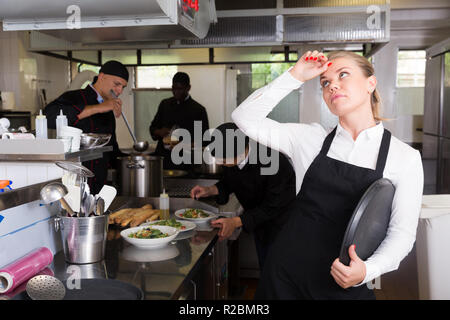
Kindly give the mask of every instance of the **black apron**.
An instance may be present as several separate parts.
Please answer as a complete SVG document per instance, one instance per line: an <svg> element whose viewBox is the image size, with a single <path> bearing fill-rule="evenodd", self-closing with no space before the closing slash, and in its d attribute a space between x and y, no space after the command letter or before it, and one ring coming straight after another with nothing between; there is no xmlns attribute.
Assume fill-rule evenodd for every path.
<svg viewBox="0 0 450 320"><path fill-rule="evenodd" d="M319 153L306 172L301 189L289 210L291 214L288 222L272 247L268 254L255 297L257 299L375 299L374 293L365 285L344 289L337 284L330 273L333 261L339 257L340 248L347 225L360 199L369 186L375 181L382 178L390 143L391 133L385 129L380 147L375 170L357 166L327 157L327 154L336 132L336 127L326 138Z"/></svg>

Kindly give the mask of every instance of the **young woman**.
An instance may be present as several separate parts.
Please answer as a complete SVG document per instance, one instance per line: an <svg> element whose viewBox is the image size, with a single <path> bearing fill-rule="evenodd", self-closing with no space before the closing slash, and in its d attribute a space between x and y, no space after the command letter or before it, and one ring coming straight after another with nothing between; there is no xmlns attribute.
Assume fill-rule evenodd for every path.
<svg viewBox="0 0 450 320"><path fill-rule="evenodd" d="M328 57L317 51L307 51L293 67L268 85L254 92L232 114L233 120L247 136L283 153L291 158L295 170L297 197L290 209L290 219L269 252L255 298L263 299L375 299L373 291L368 289L366 283L387 272L397 269L401 261L409 252L414 244L423 190L423 172L420 153L394 137L384 128L379 115L380 99L376 89L377 82L372 65L367 59L351 52L339 51L330 53ZM338 261L339 251L348 222L360 198L373 182L383 177L390 179L395 187L391 218L386 238L372 256L363 262L357 255L354 246L350 246L349 253L352 262L347 266ZM323 98L332 113L339 117L338 125L330 133L318 124L279 123L266 117L272 110L288 93L318 76L323 93Z"/></svg>

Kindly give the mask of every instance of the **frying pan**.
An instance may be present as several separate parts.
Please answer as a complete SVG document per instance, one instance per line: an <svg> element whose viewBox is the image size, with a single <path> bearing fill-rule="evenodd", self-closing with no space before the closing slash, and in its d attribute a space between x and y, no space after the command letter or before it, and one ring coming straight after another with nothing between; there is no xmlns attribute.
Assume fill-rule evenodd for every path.
<svg viewBox="0 0 450 320"><path fill-rule="evenodd" d="M395 192L395 188L390 180L383 178L374 182L365 192L355 209L347 227L341 247L339 259L342 264L349 265L351 260L347 251L351 245L355 244L357 254L363 261L371 256L379 246L386 236L387 231L390 220L393 197Z"/></svg>

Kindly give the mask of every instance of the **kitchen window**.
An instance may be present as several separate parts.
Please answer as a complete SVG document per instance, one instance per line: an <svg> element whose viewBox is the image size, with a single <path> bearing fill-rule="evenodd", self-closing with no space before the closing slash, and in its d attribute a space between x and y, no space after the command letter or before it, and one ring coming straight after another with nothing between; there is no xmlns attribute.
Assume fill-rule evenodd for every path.
<svg viewBox="0 0 450 320"><path fill-rule="evenodd" d="M425 79L426 53L424 50L399 50L398 54L397 73L397 87L424 87Z"/></svg>
<svg viewBox="0 0 450 320"><path fill-rule="evenodd" d="M140 67L136 67L136 88L153 88L157 89L172 88L172 79L175 74L178 70L178 66L142 66Z"/></svg>

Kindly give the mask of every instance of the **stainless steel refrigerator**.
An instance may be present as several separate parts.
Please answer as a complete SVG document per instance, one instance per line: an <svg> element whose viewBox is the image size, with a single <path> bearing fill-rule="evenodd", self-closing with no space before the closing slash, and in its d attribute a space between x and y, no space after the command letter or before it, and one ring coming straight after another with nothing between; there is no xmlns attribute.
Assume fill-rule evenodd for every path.
<svg viewBox="0 0 450 320"><path fill-rule="evenodd" d="M425 98L424 115L423 138L423 148L422 153L424 169L424 194L450 194L450 38L432 47L427 50L427 59L425 81Z"/></svg>

